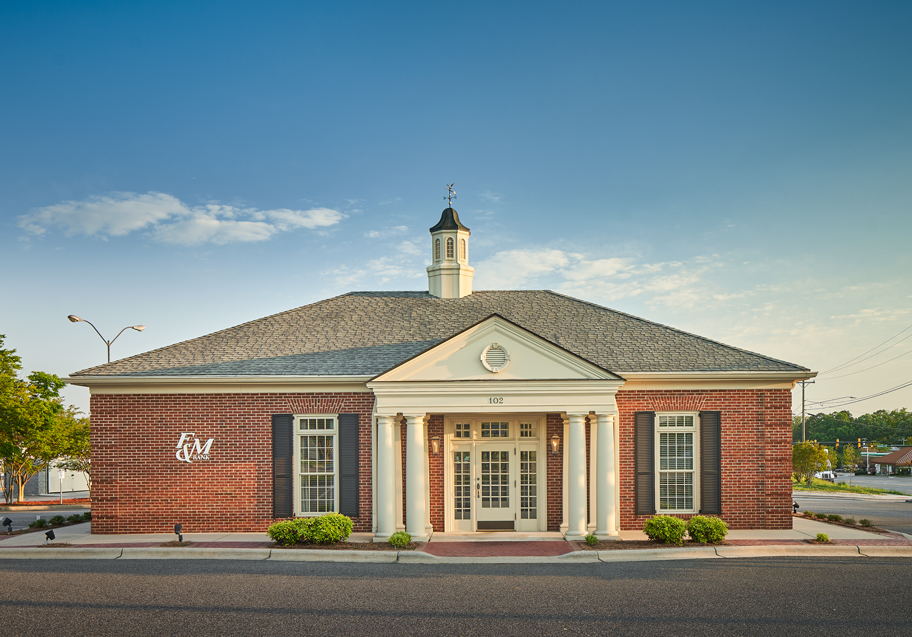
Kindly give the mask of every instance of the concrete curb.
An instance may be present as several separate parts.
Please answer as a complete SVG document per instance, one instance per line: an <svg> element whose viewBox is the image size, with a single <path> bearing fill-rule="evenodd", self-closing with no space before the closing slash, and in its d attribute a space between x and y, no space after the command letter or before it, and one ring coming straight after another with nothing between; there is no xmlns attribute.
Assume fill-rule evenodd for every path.
<svg viewBox="0 0 912 637"><path fill-rule="evenodd" d="M271 549L261 549L269 552L268 561L322 562L349 562L372 563L393 563L397 561L399 552L391 551L368 551L318 550ZM243 552L248 549L235 549Z"/></svg>
<svg viewBox="0 0 912 637"><path fill-rule="evenodd" d="M9 548L0 548L0 559L117 559L121 557L123 549L119 548L90 548L68 547L52 548L30 547L11 547Z"/></svg>
<svg viewBox="0 0 912 637"><path fill-rule="evenodd" d="M912 546L862 546L858 548L862 555L868 557L912 557Z"/></svg>
<svg viewBox="0 0 912 637"><path fill-rule="evenodd" d="M121 559L226 559L249 560L264 560L270 557L271 549L240 549L198 548L190 547L184 548L150 547L142 548L122 548ZM62 551L68 551L73 549L62 549Z"/></svg>
<svg viewBox="0 0 912 637"><path fill-rule="evenodd" d="M719 558L714 547L695 547L693 548L671 549L642 549L632 550L598 551L598 559L603 562L648 561Z"/></svg>
<svg viewBox="0 0 912 637"><path fill-rule="evenodd" d="M714 548L718 557L729 558L791 556L830 557L856 557L861 555L860 547L849 545L818 546L812 545L805 546L797 545L770 545L766 546L736 546L728 547L722 546Z"/></svg>

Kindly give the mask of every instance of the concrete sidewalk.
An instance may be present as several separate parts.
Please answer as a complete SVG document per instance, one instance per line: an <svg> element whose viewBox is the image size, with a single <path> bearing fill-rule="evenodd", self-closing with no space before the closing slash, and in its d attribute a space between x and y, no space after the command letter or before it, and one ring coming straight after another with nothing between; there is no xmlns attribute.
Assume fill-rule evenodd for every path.
<svg viewBox="0 0 912 637"><path fill-rule="evenodd" d="M162 543L176 540L175 534L111 535L91 535L91 522L55 529L56 540L45 548L45 534L40 532L11 536L0 536L0 559L244 559L286 561L378 562L429 563L552 563L639 561L776 556L912 557L912 538L897 534L882 535L859 529L795 517L792 530L774 531L764 530L730 531L723 546L687 546L682 548L622 549L603 551L578 550L577 544L565 542L556 534L540 534L527 538L512 534L486 534L483 542L471 542L445 534L414 551L395 551L276 549L266 533L186 533L183 540L195 543L192 547L161 547ZM826 533L834 544L816 545L807 542L821 532ZM647 539L641 532L622 532L620 542ZM352 534L351 542L370 542L371 534ZM461 550L461 545L469 547L468 554ZM55 548L61 542L72 546Z"/></svg>

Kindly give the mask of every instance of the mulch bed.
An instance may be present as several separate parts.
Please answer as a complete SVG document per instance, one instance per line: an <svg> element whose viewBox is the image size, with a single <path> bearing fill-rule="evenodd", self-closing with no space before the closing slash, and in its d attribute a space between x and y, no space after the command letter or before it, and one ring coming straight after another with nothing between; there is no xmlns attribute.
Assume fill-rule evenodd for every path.
<svg viewBox="0 0 912 637"><path fill-rule="evenodd" d="M162 543L158 546L165 547L187 547L194 546L196 543L189 541L182 541L173 540L166 542Z"/></svg>
<svg viewBox="0 0 912 637"><path fill-rule="evenodd" d="M597 551L626 550L655 549L676 549L702 547L709 547L729 545L729 542L723 542L716 544L702 544L686 540L682 546L671 544L665 544L649 540L602 540L591 546L583 542L577 542L580 550Z"/></svg>
<svg viewBox="0 0 912 637"><path fill-rule="evenodd" d="M419 544L414 542L410 543L404 548L393 547L387 542L374 543L370 542L362 542L352 543L340 542L340 543L324 545L299 543L289 546L274 544L272 548L280 549L299 550L345 550L368 551L389 551L412 550L419 548Z"/></svg>
<svg viewBox="0 0 912 637"><path fill-rule="evenodd" d="M811 518L802 514L793 514L793 518L798 518L835 525L880 534L892 534L891 532L882 528L875 526L863 526L859 524L851 524L844 522L822 519L815 517Z"/></svg>
<svg viewBox="0 0 912 637"><path fill-rule="evenodd" d="M55 506L60 507L61 504L59 500L48 500L46 501L32 501L14 502L10 504L5 503L0 504L0 508L13 507L51 506ZM91 505L91 498L76 498L68 499L64 498L62 503L64 506L71 505Z"/></svg>

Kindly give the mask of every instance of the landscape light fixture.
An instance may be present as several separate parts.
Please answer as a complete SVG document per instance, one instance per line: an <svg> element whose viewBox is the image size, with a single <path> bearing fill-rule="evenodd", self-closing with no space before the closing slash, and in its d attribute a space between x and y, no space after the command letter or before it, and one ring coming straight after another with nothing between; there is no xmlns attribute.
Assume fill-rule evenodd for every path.
<svg viewBox="0 0 912 637"><path fill-rule="evenodd" d="M182 533L182 525L180 524L175 524L174 527L174 533L179 536L178 537L178 541L182 543L183 542Z"/></svg>
<svg viewBox="0 0 912 637"><path fill-rule="evenodd" d="M45 542L45 546L46 545L51 541L55 540L55 534L53 530L50 530L45 533L46 538Z"/></svg>
<svg viewBox="0 0 912 637"><path fill-rule="evenodd" d="M433 455L440 455L440 437L435 435L431 439L431 443L432 451Z"/></svg>
<svg viewBox="0 0 912 637"><path fill-rule="evenodd" d="M101 339L106 343L107 349L107 363L111 362L110 350L111 346L123 332L128 329L132 329L140 332L147 328L143 325L128 326L124 328L112 339L109 342L90 321L81 318L75 315L68 315L68 320L74 323L77 322L85 322L92 326Z"/></svg>
<svg viewBox="0 0 912 637"><path fill-rule="evenodd" d="M6 533L11 534L12 530L12 526L13 522L10 518L6 517L2 522L2 526L6 527L8 532Z"/></svg>
<svg viewBox="0 0 912 637"><path fill-rule="evenodd" d="M793 502L793 513L797 513L797 512L800 507L798 503L797 502Z"/></svg>
<svg viewBox="0 0 912 637"><path fill-rule="evenodd" d="M551 450L551 454L555 456L559 455L560 441L560 437L555 433L550 439Z"/></svg>

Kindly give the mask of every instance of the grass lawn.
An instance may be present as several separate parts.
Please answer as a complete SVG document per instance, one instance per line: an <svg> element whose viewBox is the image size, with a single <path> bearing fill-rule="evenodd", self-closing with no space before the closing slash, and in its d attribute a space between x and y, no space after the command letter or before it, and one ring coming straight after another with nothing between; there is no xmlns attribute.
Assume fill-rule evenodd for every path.
<svg viewBox="0 0 912 637"><path fill-rule="evenodd" d="M797 491L808 492L813 491L847 493L872 494L885 494L908 495L900 491L858 486L843 484L835 484L824 480L814 479L810 488L804 483L799 484L792 478L793 491Z"/></svg>

